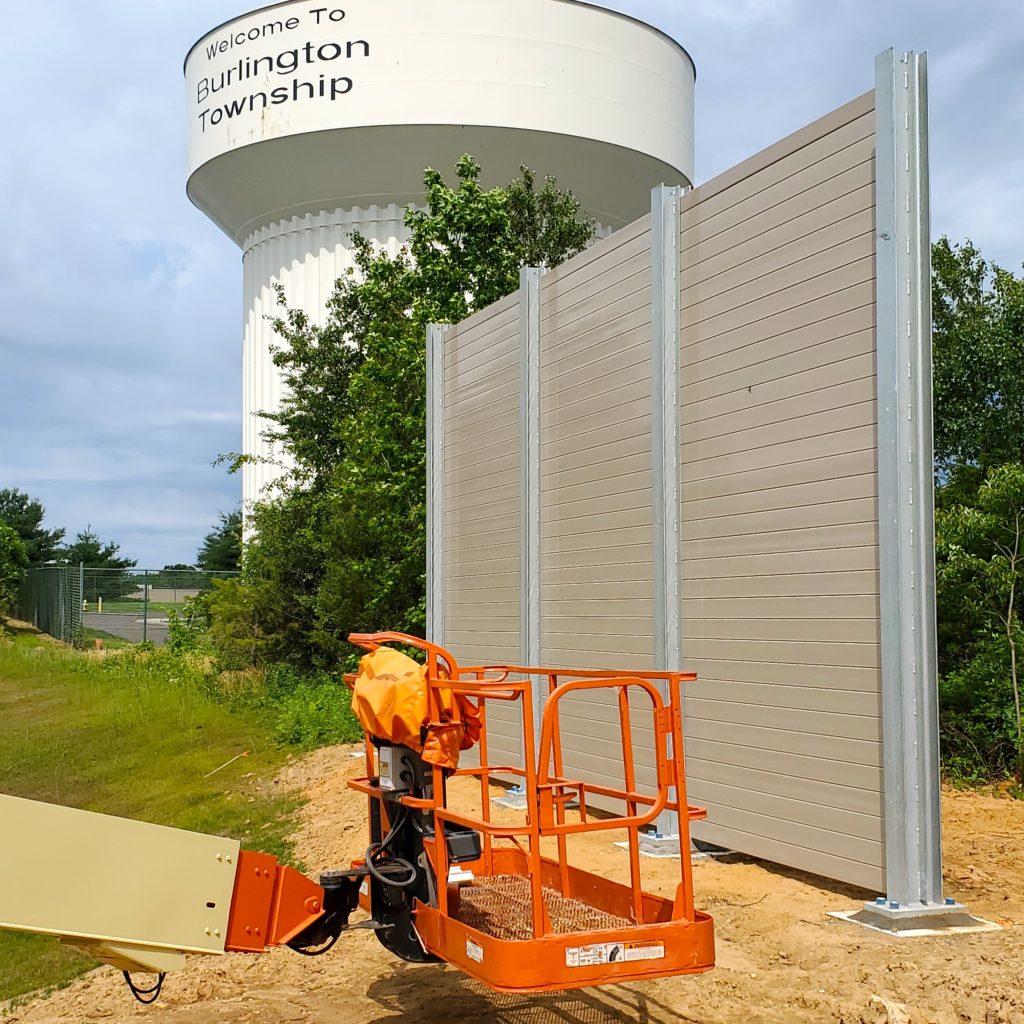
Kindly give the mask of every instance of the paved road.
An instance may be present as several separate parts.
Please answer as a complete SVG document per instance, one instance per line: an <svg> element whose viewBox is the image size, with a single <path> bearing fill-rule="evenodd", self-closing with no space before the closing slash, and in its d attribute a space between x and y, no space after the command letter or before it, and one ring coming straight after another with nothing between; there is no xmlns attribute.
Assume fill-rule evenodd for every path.
<svg viewBox="0 0 1024 1024"><path fill-rule="evenodd" d="M83 622L85 627L102 631L135 643L143 641L145 627L146 639L158 646L163 645L166 641L168 629L167 618L150 615L145 624L141 613L92 613L84 613Z"/></svg>

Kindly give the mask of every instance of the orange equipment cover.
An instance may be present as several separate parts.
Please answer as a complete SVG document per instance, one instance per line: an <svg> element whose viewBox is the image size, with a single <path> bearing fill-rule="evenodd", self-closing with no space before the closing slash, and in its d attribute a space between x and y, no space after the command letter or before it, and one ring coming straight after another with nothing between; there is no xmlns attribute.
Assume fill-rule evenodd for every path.
<svg viewBox="0 0 1024 1024"><path fill-rule="evenodd" d="M421 755L425 761L447 768L457 769L460 751L471 748L479 738L481 727L479 708L468 699L443 688L436 689L441 720L432 722L430 718L426 667L398 651L383 646L362 658L353 690L352 708L366 732L378 739L407 746Z"/></svg>

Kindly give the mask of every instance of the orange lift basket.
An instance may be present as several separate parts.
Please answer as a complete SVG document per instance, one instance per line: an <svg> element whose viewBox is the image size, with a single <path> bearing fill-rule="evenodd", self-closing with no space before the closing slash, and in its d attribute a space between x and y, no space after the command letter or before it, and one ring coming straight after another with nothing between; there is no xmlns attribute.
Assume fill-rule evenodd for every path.
<svg viewBox="0 0 1024 1024"><path fill-rule="evenodd" d="M714 964L713 919L694 907L688 822L707 813L687 804L683 754L681 686L697 676L678 672L615 672L504 665L465 668L444 648L399 633L354 634L350 641L371 653L385 645L417 648L426 655L425 676L428 716L424 731L449 729L468 710L479 730L477 765L454 768L424 763L422 785L410 793L382 788L379 767L385 741L366 735L366 776L348 783L369 798L370 818L382 836L398 818L419 815L422 850L435 882L423 898L411 898L411 923L425 960L442 959L499 992L545 992L708 971ZM602 691L617 706L624 788L599 785L566 776L558 714L565 698L583 691ZM665 810L677 812L681 869L673 900L643 891L641 880L641 836ZM569 837L609 831L626 832L629 866L628 885L573 867L569 858ZM517 706L524 752L522 766L490 763L486 712L493 701ZM646 710L646 700L651 706L655 784L639 792L632 731L638 703ZM522 822L502 823L493 820L490 802L492 782L520 780L526 804ZM479 784L479 813L467 813L449 806L451 782L462 777ZM388 916L373 905L377 890L364 883L360 903L378 920ZM537 736L534 714L534 686L542 686L546 696ZM598 811L593 802L623 807L615 817ZM452 840L474 836L470 851ZM387 864L387 851L379 851L378 864Z"/></svg>

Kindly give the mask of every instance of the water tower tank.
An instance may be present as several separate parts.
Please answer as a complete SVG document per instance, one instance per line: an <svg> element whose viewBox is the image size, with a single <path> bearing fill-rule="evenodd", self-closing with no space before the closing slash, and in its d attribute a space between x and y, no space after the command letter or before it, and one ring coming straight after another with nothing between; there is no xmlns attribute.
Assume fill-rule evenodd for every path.
<svg viewBox="0 0 1024 1024"><path fill-rule="evenodd" d="M650 188L658 184L689 185L693 177L693 62L680 44L633 18L575 0L344 0L321 6L314 0L290 0L242 16L209 32L192 47L185 62L188 110L188 196L242 248L244 265L243 452L280 458L261 441L259 412L277 410L283 389L269 350L275 336L265 316L276 312L273 285L280 281L290 304L321 320L335 280L351 265L351 233L355 228L394 253L406 239L403 210L422 201L422 171L429 165L450 174L457 158L468 151L481 161L487 186L508 183L523 162L541 175L556 174L605 230L620 228L648 212ZM271 465L244 467L243 498L248 504L280 473Z"/></svg>

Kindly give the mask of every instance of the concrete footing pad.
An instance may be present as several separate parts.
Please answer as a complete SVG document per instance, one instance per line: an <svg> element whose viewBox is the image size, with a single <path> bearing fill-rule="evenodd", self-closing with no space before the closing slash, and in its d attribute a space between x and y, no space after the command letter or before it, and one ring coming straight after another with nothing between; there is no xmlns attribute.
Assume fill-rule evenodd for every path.
<svg viewBox="0 0 1024 1024"><path fill-rule="evenodd" d="M524 810L528 807L524 788L520 787L514 787L500 797L493 797L490 802L496 806L514 810Z"/></svg>
<svg viewBox="0 0 1024 1024"><path fill-rule="evenodd" d="M680 855L680 843L678 837L648 834L640 836L639 847L641 856L659 859L678 859ZM690 850L690 856L691 862L697 862L713 858L730 856L734 852L726 849L705 844L694 844ZM624 841L614 843L618 848L628 849L629 843Z"/></svg>
<svg viewBox="0 0 1024 1024"><path fill-rule="evenodd" d="M917 937L985 932L1002 930L1000 925L971 915L964 905L951 901L941 904L894 905L881 899L873 903L867 903L859 910L844 912L831 912L829 916L877 931L900 937Z"/></svg>

